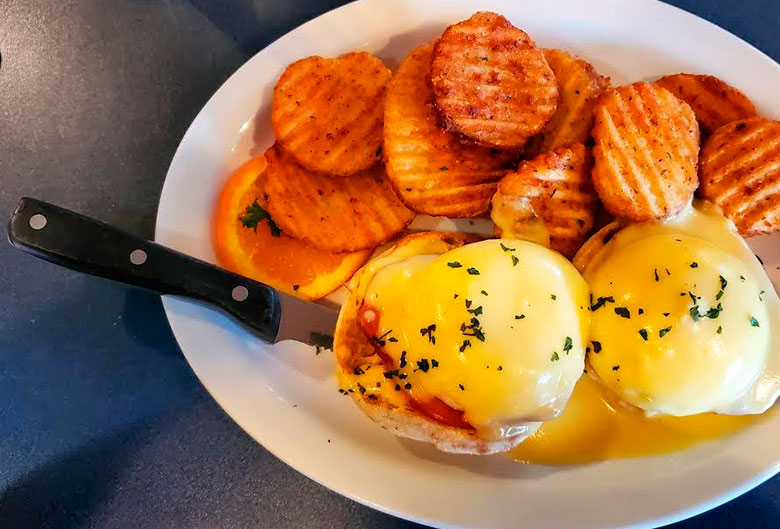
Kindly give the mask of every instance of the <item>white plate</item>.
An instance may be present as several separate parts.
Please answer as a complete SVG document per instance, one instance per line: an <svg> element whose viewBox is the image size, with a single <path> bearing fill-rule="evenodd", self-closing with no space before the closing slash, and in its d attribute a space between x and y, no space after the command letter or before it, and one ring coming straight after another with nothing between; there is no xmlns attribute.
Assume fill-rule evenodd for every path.
<svg viewBox="0 0 780 529"><path fill-rule="evenodd" d="M514 527L544 529L650 527L666 524L705 511L752 488L778 471L780 464L780 414L733 437L670 455L559 468L517 464L505 458L448 456L422 445L398 439L376 427L337 391L330 354L316 355L306 347L287 344L271 348L241 330L225 316L177 298L163 299L171 327L187 359L206 388L240 426L275 455L304 474L339 493L386 512L431 525L496 529ZM683 71L713 73L747 93L766 116L780 117L776 88L780 85L780 66L754 48L718 27L681 10L651 0L479 0L361 0L326 14L292 31L253 57L220 88L190 126L170 166L159 205L156 241L211 262L215 260L211 245L211 215L219 190L230 173L252 153L261 153L272 141L269 123L270 97L274 82L289 62L310 55L336 56L359 48L373 51L394 67L413 47L439 34L445 27L483 8L500 12L544 46L567 48L587 59L617 84ZM764 257L778 285L779 244L762 240Z"/></svg>

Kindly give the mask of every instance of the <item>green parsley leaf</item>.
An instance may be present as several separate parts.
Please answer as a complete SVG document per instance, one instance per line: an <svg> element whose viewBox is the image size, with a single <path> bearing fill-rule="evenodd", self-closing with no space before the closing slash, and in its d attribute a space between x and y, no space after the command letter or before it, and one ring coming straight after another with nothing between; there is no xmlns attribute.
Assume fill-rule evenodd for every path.
<svg viewBox="0 0 780 529"><path fill-rule="evenodd" d="M699 312L699 307L697 306L692 306L689 311L690 315L694 321L698 321L701 316Z"/></svg>
<svg viewBox="0 0 780 529"><path fill-rule="evenodd" d="M719 326L716 332L719 334L721 334L723 329L722 330L722 326Z"/></svg>
<svg viewBox="0 0 780 529"><path fill-rule="evenodd" d="M519 257L518 259L515 255L511 255L511 257L512 265L515 266L519 263Z"/></svg>
<svg viewBox="0 0 780 529"><path fill-rule="evenodd" d="M502 243L500 243L500 246L503 251L508 252L515 251L515 248L511 248L507 246Z"/></svg>
<svg viewBox="0 0 780 529"><path fill-rule="evenodd" d="M600 353L602 349L602 344L598 341L591 341L591 343L593 347L593 352L596 353Z"/></svg>
<svg viewBox="0 0 780 529"><path fill-rule="evenodd" d="M557 361L559 360L559 356L557 352L554 352L551 357L551 361Z"/></svg>
<svg viewBox="0 0 780 529"><path fill-rule="evenodd" d="M691 262L689 266L691 267L689 268L698 268L698 263L694 261L695 262Z"/></svg>
<svg viewBox="0 0 780 529"><path fill-rule="evenodd" d="M467 273L470 275L480 275L480 274L479 270L473 267L471 267L467 269Z"/></svg>
<svg viewBox="0 0 780 529"><path fill-rule="evenodd" d="M670 326L665 328L664 328L659 331L659 338L662 338L671 331L672 327Z"/></svg>
<svg viewBox="0 0 780 529"><path fill-rule="evenodd" d="M253 203L245 208L244 212L237 217L244 227L253 229L256 231L259 223L264 220L267 220L269 227L272 236L277 237L281 235L281 230L278 226L272 219L267 211L262 208L255 199Z"/></svg>
<svg viewBox="0 0 780 529"><path fill-rule="evenodd" d="M645 342L646 341L648 340L648 334L647 330L643 328L644 329L640 329L638 332Z"/></svg>
<svg viewBox="0 0 780 529"><path fill-rule="evenodd" d="M551 298L553 301L557 299L557 296L555 294L551 294Z"/></svg>
<svg viewBox="0 0 780 529"><path fill-rule="evenodd" d="M573 343L571 337L567 336L566 336L564 345L563 350L566 354L569 354L569 352L573 347Z"/></svg>
<svg viewBox="0 0 780 529"><path fill-rule="evenodd" d="M461 268L462 266L462 264L461 263L457 261L452 261L454 262L448 262L447 265L448 266L451 268Z"/></svg>
<svg viewBox="0 0 780 529"><path fill-rule="evenodd" d="M614 310L615 313L621 317L630 319L630 311L628 308L622 307L616 307Z"/></svg>
<svg viewBox="0 0 780 529"><path fill-rule="evenodd" d="M756 318L751 316L749 320L751 326L754 327L760 327L758 320Z"/></svg>

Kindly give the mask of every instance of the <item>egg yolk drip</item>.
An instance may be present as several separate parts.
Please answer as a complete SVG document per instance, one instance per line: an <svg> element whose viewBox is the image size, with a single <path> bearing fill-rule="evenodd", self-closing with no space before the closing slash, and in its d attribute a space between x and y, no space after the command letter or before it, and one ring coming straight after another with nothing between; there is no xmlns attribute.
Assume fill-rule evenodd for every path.
<svg viewBox="0 0 780 529"><path fill-rule="evenodd" d="M415 398L435 397L451 408L462 412L464 419L488 437L512 435L518 424L551 419L561 412L582 372L589 320L587 285L570 263L556 253L530 242L490 240L464 246L440 255L416 255L385 264L374 273L366 292L365 303L375 309L379 315L376 339L381 341L382 348L396 370L391 376L403 376L403 387Z"/></svg>
<svg viewBox="0 0 780 529"><path fill-rule="evenodd" d="M686 449L702 442L717 439L734 434L747 427L767 419L770 414L733 416L708 413L684 417L662 416L648 417L643 411L620 403L613 394L591 375L582 375L563 413L558 418L544 423L539 430L507 455L520 462L550 465L572 465L614 459L654 456Z"/></svg>

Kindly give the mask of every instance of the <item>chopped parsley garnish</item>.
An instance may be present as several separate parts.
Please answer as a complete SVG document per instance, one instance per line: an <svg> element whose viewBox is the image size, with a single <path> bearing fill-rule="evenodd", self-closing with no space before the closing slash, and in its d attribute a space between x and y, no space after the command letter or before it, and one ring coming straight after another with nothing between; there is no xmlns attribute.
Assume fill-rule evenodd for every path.
<svg viewBox="0 0 780 529"><path fill-rule="evenodd" d="M402 351L399 364L400 367L403 368L407 365L407 362L406 357L407 353L406 351Z"/></svg>
<svg viewBox="0 0 780 529"><path fill-rule="evenodd" d="M739 277L741 281L744 281L742 282L746 281L746 278L742 275L740 275Z"/></svg>
<svg viewBox="0 0 780 529"><path fill-rule="evenodd" d="M638 310L638 314L641 315L644 313L644 309L643 308L639 308Z"/></svg>
<svg viewBox="0 0 780 529"><path fill-rule="evenodd" d="M598 341L591 341L591 343L593 347L593 352L596 353L600 353L602 349L602 346L600 342Z"/></svg>
<svg viewBox="0 0 780 529"><path fill-rule="evenodd" d="M440 169L440 171L448 171L448 167L446 166L441 166Z"/></svg>
<svg viewBox="0 0 780 529"><path fill-rule="evenodd" d="M613 296L609 296L607 297L598 297L596 303L592 303L590 308L592 312L593 311L597 310L603 306L607 302L614 303L615 301Z"/></svg>
<svg viewBox="0 0 780 529"><path fill-rule="evenodd" d="M765 293L765 291L763 290L761 290L758 295L759 301L763 301L763 296Z"/></svg>
<svg viewBox="0 0 780 529"><path fill-rule="evenodd" d="M728 284L728 281L721 275L719 275L719 277L721 285L721 290L725 290Z"/></svg>
<svg viewBox="0 0 780 529"><path fill-rule="evenodd" d="M357 385L360 393L363 394L365 394L366 390L364 386L362 384L358 383Z"/></svg>
<svg viewBox="0 0 780 529"><path fill-rule="evenodd" d="M695 305L695 306L691 307L689 311L691 317L694 321L698 321L701 316L699 312L699 307Z"/></svg>
<svg viewBox="0 0 780 529"><path fill-rule="evenodd" d="M514 318L516 320L520 320L525 318L525 315L523 314L519 314L521 315L515 315Z"/></svg>
<svg viewBox="0 0 780 529"><path fill-rule="evenodd" d="M698 263L694 261L695 262L691 262L689 266L691 267L689 268L698 268Z"/></svg>
<svg viewBox="0 0 780 529"><path fill-rule="evenodd" d="M466 339L468 340L464 340L459 348L460 353L461 352L465 351L466 348L471 346L471 344L470 340Z"/></svg>
<svg viewBox="0 0 780 529"><path fill-rule="evenodd" d="M614 365L613 367L612 365L612 370L614 371L618 371L620 369L620 365Z"/></svg>
<svg viewBox="0 0 780 529"><path fill-rule="evenodd" d="M479 270L473 267L469 267L466 272L470 275L480 275L480 274Z"/></svg>
<svg viewBox="0 0 780 529"><path fill-rule="evenodd" d="M298 284L293 284L292 287L294 291L298 291L300 287L300 285Z"/></svg>
<svg viewBox="0 0 780 529"><path fill-rule="evenodd" d="M412 386L411 383L407 383L404 385L404 389L409 390L413 387Z"/></svg>
<svg viewBox="0 0 780 529"><path fill-rule="evenodd" d="M654 278L655 282L658 282L659 280L659 275L657 269L654 269Z"/></svg>
<svg viewBox="0 0 780 529"><path fill-rule="evenodd" d="M719 302L716 308L711 308L707 311L706 316L711 319L716 319L720 314L720 313L723 309L722 310L722 306Z"/></svg>
<svg viewBox="0 0 780 529"><path fill-rule="evenodd" d="M551 298L553 301L557 299L557 296L555 294L551 294Z"/></svg>
<svg viewBox="0 0 780 529"><path fill-rule="evenodd" d="M662 314L664 315L662 316L667 317L671 315L669 314L671 313L667 312Z"/></svg>
<svg viewBox="0 0 780 529"><path fill-rule="evenodd" d="M244 212L237 217L244 227L254 229L255 232L259 223L264 220L268 221L269 228L272 236L277 237L281 235L281 230L278 226L272 219L269 213L258 204L256 199L253 203L245 208Z"/></svg>
<svg viewBox="0 0 780 529"><path fill-rule="evenodd" d="M700 298L691 292L689 290L688 294L690 297L692 301L695 305Z"/></svg>
<svg viewBox="0 0 780 529"><path fill-rule="evenodd" d="M429 326L420 329L421 336L427 336L430 343L435 345L436 342L434 333L436 329L436 324L430 324Z"/></svg>
<svg viewBox="0 0 780 529"><path fill-rule="evenodd" d="M458 384L459 387L461 391L464 391L465 389L464 385L462 384Z"/></svg>
<svg viewBox="0 0 780 529"><path fill-rule="evenodd" d="M515 266L519 263L519 257L518 259L515 255L511 255L511 257L512 265Z"/></svg>
<svg viewBox="0 0 780 529"><path fill-rule="evenodd" d="M669 326L669 327L664 328L659 331L659 338L662 338L671 331L672 327L673 326Z"/></svg>
<svg viewBox="0 0 780 529"><path fill-rule="evenodd" d="M497 368L497 371L501 371L503 370L503 366L501 365L500 364Z"/></svg>
<svg viewBox="0 0 780 529"><path fill-rule="evenodd" d="M432 368L436 368L440 365L439 364L438 360L434 359L431 359L431 366Z"/></svg>
<svg viewBox="0 0 780 529"><path fill-rule="evenodd" d="M392 329L391 329L379 336L374 336L370 338L370 339L376 343L381 347L385 347L385 339L392 331Z"/></svg>
<svg viewBox="0 0 780 529"><path fill-rule="evenodd" d="M566 335L563 351L568 355L573 346L573 343L571 337L567 336Z"/></svg>
<svg viewBox="0 0 780 529"><path fill-rule="evenodd" d="M719 326L716 332L719 334L721 334L723 329L722 330L722 326Z"/></svg>
<svg viewBox="0 0 780 529"><path fill-rule="evenodd" d="M416 362L417 368L415 371L420 370L418 371L426 372L428 371L430 367L428 359L422 359Z"/></svg>
<svg viewBox="0 0 780 529"><path fill-rule="evenodd" d="M478 316L482 314L483 313L483 309L481 305L473 309L467 309L467 311L475 316Z"/></svg>
<svg viewBox="0 0 780 529"><path fill-rule="evenodd" d="M551 361L557 361L559 360L559 356L557 352L554 352L551 357Z"/></svg>
<svg viewBox="0 0 780 529"><path fill-rule="evenodd" d="M760 327L758 320L756 318L751 316L749 320L751 326L754 327Z"/></svg>
<svg viewBox="0 0 780 529"><path fill-rule="evenodd" d="M630 312L628 308L622 307L616 307L614 310L615 313L621 317L630 319Z"/></svg>
<svg viewBox="0 0 780 529"><path fill-rule="evenodd" d="M471 307L472 303L472 301L468 299L465 300L465 305L467 309Z"/></svg>
<svg viewBox="0 0 780 529"><path fill-rule="evenodd" d="M393 343L399 342L398 341L398 339L394 337L389 337L387 341Z"/></svg>
<svg viewBox="0 0 780 529"><path fill-rule="evenodd" d="M454 295L453 299L457 299L459 296L458 294L454 294Z"/></svg>
<svg viewBox="0 0 780 529"><path fill-rule="evenodd" d="M638 331L639 335L643 338L644 342L648 340L648 333L647 329L643 328Z"/></svg>
<svg viewBox="0 0 780 529"><path fill-rule="evenodd" d="M511 248L507 246L502 243L500 243L500 246L503 251L508 252L515 251L515 248Z"/></svg>
<svg viewBox="0 0 780 529"><path fill-rule="evenodd" d="M447 265L448 266L452 268L461 268L462 266L462 264L461 263L457 261L452 261L454 262L448 262Z"/></svg>
<svg viewBox="0 0 780 529"><path fill-rule="evenodd" d="M357 376L363 375L364 373L364 371L358 366L353 369L353 374Z"/></svg>
<svg viewBox="0 0 780 529"><path fill-rule="evenodd" d="M481 290L481 294L486 295L484 296L488 296L488 295L487 291L483 290Z"/></svg>
<svg viewBox="0 0 780 529"><path fill-rule="evenodd" d="M668 276L671 276L671 273L667 267L665 270L665 271Z"/></svg>

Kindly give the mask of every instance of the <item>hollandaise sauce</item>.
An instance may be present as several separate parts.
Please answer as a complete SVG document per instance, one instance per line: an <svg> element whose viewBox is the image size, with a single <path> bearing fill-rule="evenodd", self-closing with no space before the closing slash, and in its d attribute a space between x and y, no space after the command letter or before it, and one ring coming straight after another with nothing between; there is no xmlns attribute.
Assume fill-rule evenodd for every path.
<svg viewBox="0 0 780 529"><path fill-rule="evenodd" d="M558 418L544 423L540 429L509 454L516 461L549 465L565 465L589 463L607 459L630 458L665 454L685 449L697 443L728 436L767 418L771 412L760 415L731 416L708 413L685 417L660 416L648 417L640 410L619 404L599 382L589 375L582 375L564 411Z"/></svg>

